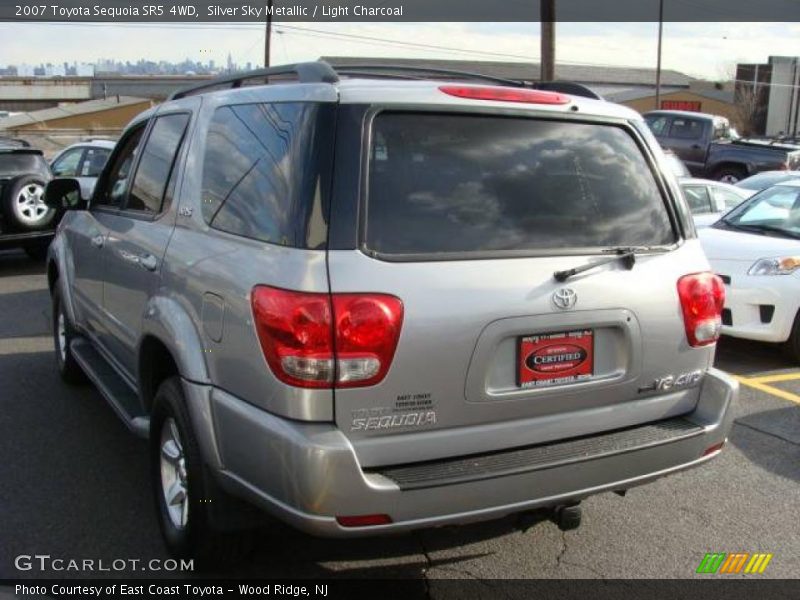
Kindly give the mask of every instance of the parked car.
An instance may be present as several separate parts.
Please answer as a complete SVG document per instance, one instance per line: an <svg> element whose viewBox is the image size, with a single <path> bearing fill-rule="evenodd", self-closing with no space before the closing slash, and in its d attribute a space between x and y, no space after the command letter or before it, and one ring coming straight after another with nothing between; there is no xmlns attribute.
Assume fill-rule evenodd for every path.
<svg viewBox="0 0 800 600"><path fill-rule="evenodd" d="M724 213L737 206L750 196L746 191L735 186L710 180L691 178L681 178L679 183L697 228L704 228L716 222Z"/></svg>
<svg viewBox="0 0 800 600"><path fill-rule="evenodd" d="M21 144L10 144L0 144L0 248L21 247L33 258L41 259L45 256L47 246L52 238L56 211L48 207L44 201L45 184L51 179L51 173L41 151L33 149Z"/></svg>
<svg viewBox="0 0 800 600"><path fill-rule="evenodd" d="M661 145L675 152L684 162L695 177L708 178L732 184L758 172L770 170L788 170L800 168L800 147L795 145L744 140L732 135L729 121L724 117L696 112L658 110L645 113L644 119Z"/></svg>
<svg viewBox="0 0 800 600"><path fill-rule="evenodd" d="M675 177L682 178L690 178L691 174L686 166L675 153L669 150L665 150L664 153L670 171Z"/></svg>
<svg viewBox="0 0 800 600"><path fill-rule="evenodd" d="M721 276L727 286L722 332L729 336L774 343L783 343L800 362L800 271L800 181L791 181L765 189L753 196L714 225L700 232L702 244L715 272Z"/></svg>
<svg viewBox="0 0 800 600"><path fill-rule="evenodd" d="M777 184L786 182L795 179L800 179L800 170L798 171L765 171L751 176L736 183L735 186L740 189L751 195L757 192Z"/></svg>
<svg viewBox="0 0 800 600"><path fill-rule="evenodd" d="M6 136L0 135L0 148L27 148L31 146L26 140L18 138L13 138Z"/></svg>
<svg viewBox="0 0 800 600"><path fill-rule="evenodd" d="M704 463L718 454L728 436L737 383L712 365L724 291L702 252L675 180L640 116L625 107L554 91L425 80L415 73L388 81L352 66L339 73L321 61L268 70L281 85L242 86L265 71L203 83L134 118L116 145L88 207L72 179L56 179L48 185L47 201L67 211L49 254L47 273L53 301L55 355L59 372L68 383L88 376L132 430L148 439L159 526L172 554L210 561L232 559L242 538L230 530L245 524L241 500L309 533L338 537L375 535L496 517L549 506L562 529L578 525L577 502L601 491L622 490Z"/></svg>
<svg viewBox="0 0 800 600"><path fill-rule="evenodd" d="M55 177L74 177L80 182L82 198L87 200L91 197L97 178L101 172L115 144L114 141L98 139L79 142L64 149L51 161L51 169Z"/></svg>

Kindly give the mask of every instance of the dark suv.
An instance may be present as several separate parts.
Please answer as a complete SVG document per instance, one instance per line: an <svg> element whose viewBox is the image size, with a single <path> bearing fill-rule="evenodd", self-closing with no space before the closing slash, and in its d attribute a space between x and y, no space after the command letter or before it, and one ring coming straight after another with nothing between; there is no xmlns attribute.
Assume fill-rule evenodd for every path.
<svg viewBox="0 0 800 600"><path fill-rule="evenodd" d="M44 195L45 185L52 177L50 169L41 151L30 148L23 144L5 138L0 140L0 248L15 247L22 246L33 258L42 258L46 252L47 245L53 236L56 211L45 204Z"/></svg>

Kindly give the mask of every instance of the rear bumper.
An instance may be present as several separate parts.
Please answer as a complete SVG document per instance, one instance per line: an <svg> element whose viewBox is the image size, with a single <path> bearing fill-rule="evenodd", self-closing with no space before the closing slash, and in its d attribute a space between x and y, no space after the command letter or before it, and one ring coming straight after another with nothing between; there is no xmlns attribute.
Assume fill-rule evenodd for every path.
<svg viewBox="0 0 800 600"><path fill-rule="evenodd" d="M732 404L739 390L736 381L713 368L703 380L699 401L694 411L682 417L678 435L645 435L609 434L551 445L551 449L531 448L515 452L514 467L471 477L462 459L460 479L438 479L435 469L411 485L394 469L364 471L346 437L330 424L303 424L273 416L217 389L186 383L187 395L196 413L195 423L204 452L225 489L247 499L295 527L315 535L331 537L356 537L498 518L511 513L578 500L600 492L630 488L707 461L719 452L703 455L706 449L726 440L732 422ZM348 529L337 524L335 516L386 514L392 518L392 524ZM614 446L609 435L626 438L625 444ZM508 466L509 462L502 457L488 463ZM448 473L448 466L437 465L440 473ZM580 448L598 448L597 452L583 452ZM548 462L548 453L558 459Z"/></svg>

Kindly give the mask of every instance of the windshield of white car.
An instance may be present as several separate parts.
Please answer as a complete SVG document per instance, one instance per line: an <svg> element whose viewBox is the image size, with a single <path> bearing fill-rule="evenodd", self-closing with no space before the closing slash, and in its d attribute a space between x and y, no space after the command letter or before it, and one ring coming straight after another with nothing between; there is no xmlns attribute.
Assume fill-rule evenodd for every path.
<svg viewBox="0 0 800 600"><path fill-rule="evenodd" d="M783 237L800 238L800 187L779 185L772 187L757 194L730 213L720 222L726 226L736 229L764 235L778 235Z"/></svg>
<svg viewBox="0 0 800 600"><path fill-rule="evenodd" d="M779 183L783 183L789 180L800 178L800 172L794 171L769 171L756 174L743 180L734 185L741 188L758 191L762 190Z"/></svg>

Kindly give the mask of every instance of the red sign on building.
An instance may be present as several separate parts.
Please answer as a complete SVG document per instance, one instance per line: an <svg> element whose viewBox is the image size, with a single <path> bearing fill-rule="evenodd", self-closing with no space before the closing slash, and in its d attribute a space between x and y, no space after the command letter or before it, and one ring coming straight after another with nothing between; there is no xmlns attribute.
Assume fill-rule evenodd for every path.
<svg viewBox="0 0 800 600"><path fill-rule="evenodd" d="M686 111L701 112L701 101L677 100L661 100L661 109L668 110L679 110Z"/></svg>

